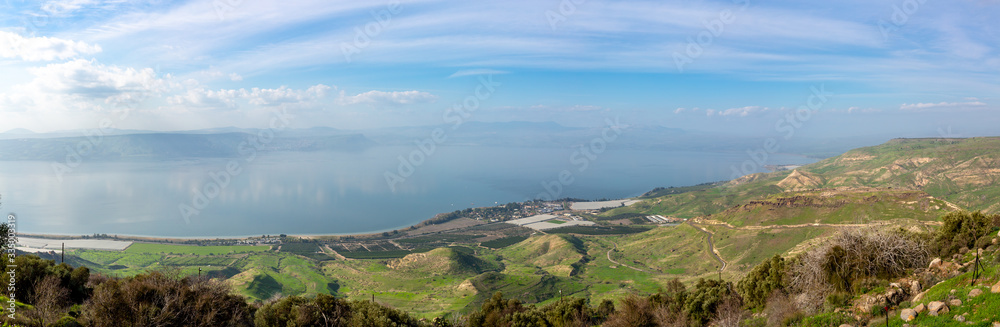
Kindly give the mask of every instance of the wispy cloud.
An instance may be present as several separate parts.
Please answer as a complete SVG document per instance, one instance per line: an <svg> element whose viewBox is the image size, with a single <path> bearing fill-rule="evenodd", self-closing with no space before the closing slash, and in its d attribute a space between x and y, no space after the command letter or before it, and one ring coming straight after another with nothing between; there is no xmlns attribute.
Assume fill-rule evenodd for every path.
<svg viewBox="0 0 1000 327"><path fill-rule="evenodd" d="M49 37L24 37L15 33L0 31L0 57L20 59L26 61L49 61L73 58L83 54L91 54L101 52L101 47L82 42Z"/></svg>
<svg viewBox="0 0 1000 327"><path fill-rule="evenodd" d="M904 103L900 107L901 110L925 110L945 108L963 108L982 107L987 106L987 104L979 101L973 101L971 102L951 102L929 103L920 103L908 104Z"/></svg>
<svg viewBox="0 0 1000 327"><path fill-rule="evenodd" d="M381 105L400 105L424 103L432 103L436 101L438 97L432 94L425 92L413 90L409 91L395 91L389 92L373 90L352 96L345 96L342 90L340 99L338 101L340 104L347 105L363 103Z"/></svg>
<svg viewBox="0 0 1000 327"><path fill-rule="evenodd" d="M460 70L456 72L449 76L449 78L468 76L481 75L492 75L507 74L510 72L501 70L489 69L469 69L465 70Z"/></svg>

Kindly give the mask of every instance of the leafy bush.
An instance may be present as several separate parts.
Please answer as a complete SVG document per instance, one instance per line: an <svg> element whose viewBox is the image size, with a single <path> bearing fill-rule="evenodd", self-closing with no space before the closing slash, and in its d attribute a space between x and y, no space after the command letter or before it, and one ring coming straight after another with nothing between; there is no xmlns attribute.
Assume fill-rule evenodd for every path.
<svg viewBox="0 0 1000 327"><path fill-rule="evenodd" d="M103 326L245 326L252 324L252 310L242 296L234 295L228 285L218 281L198 278L178 278L159 272L152 272L125 279L108 279L95 288L92 296L84 308L82 317L86 325Z"/></svg>
<svg viewBox="0 0 1000 327"><path fill-rule="evenodd" d="M767 298L774 290L783 290L787 284L785 260L779 255L775 256L754 267L743 279L738 282L737 289L742 296L748 307L756 309L763 308Z"/></svg>
<svg viewBox="0 0 1000 327"><path fill-rule="evenodd" d="M987 216L980 211L973 212L961 211L954 211L942 217L943 225L937 232L934 240L933 247L936 254L943 257L957 253L962 247L975 249L984 245L992 239L988 236L996 227L995 221L1000 223L1000 215ZM985 241L976 242L983 238Z"/></svg>

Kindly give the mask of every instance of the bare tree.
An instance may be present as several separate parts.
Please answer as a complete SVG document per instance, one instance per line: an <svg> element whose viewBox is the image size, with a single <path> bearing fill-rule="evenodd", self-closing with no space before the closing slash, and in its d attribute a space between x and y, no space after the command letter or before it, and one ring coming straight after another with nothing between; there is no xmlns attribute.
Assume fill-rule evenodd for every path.
<svg viewBox="0 0 1000 327"><path fill-rule="evenodd" d="M734 294L727 295L716 309L716 313L710 324L711 326L726 327L737 327L741 326L742 321L749 318L750 314L744 307L742 299L738 296Z"/></svg>
<svg viewBox="0 0 1000 327"><path fill-rule="evenodd" d="M35 292L33 297L34 310L31 312L32 320L37 320L41 326L46 326L58 320L63 312L69 295L69 291L61 285L59 277L52 275L48 275L33 286Z"/></svg>

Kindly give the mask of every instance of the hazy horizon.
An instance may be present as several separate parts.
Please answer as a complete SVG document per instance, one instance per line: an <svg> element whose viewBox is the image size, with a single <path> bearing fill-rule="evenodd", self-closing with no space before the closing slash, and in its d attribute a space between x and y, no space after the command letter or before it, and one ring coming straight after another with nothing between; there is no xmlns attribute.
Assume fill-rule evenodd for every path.
<svg viewBox="0 0 1000 327"><path fill-rule="evenodd" d="M100 128L105 120L118 129L177 131L227 127L266 128L275 111L287 112L292 128L326 127L357 130L448 124L452 122L552 121L565 126L596 127L615 116L627 123L754 137L782 135L774 125L805 108L810 118L797 134L818 137L842 137L877 132L905 136L974 136L991 134L1000 117L995 96L1000 91L997 25L990 22L1000 10L990 3L971 1L942 3L909 1L887 2L845 1L826 3L724 1L628 2L573 1L469 3L444 1L360 2L294 1L280 4L237 1L7 1L0 12L0 67L5 77L0 83L0 131L23 128L38 132Z"/></svg>

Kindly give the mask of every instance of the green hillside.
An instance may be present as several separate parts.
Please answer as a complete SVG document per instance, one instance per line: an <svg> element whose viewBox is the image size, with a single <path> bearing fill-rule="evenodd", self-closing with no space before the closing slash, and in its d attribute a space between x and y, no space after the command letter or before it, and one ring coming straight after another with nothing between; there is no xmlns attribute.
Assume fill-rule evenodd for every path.
<svg viewBox="0 0 1000 327"><path fill-rule="evenodd" d="M400 239L354 239L338 243L336 238L303 241L289 238L287 247L209 247L142 244L125 251L73 250L68 260L90 266L96 271L124 277L152 270L174 269L185 275L203 273L226 282L249 299L264 301L275 296L329 294L353 300L372 300L426 318L474 311L500 290L506 297L543 305L554 304L560 297L573 296L590 299L591 303L654 294L675 278L690 286L696 284L699 278L737 280L748 274L754 266L775 255L791 257L823 245L844 230L866 227L893 228L918 232L939 229L941 216L957 208L997 212L1000 190L995 183L1000 172L1000 138L894 140L882 145L858 149L795 170L748 175L733 181L650 191L639 203L593 215L579 213L606 229L617 228L626 234L608 233L532 232L504 223L478 224L471 220L455 221L456 229ZM643 216L652 214L690 219L676 226L644 225ZM308 244L309 251L296 252L290 244Z"/></svg>
<svg viewBox="0 0 1000 327"><path fill-rule="evenodd" d="M790 191L838 188L859 188L863 187L890 188L921 191L965 209L992 213L1000 211L1000 188L996 187L1000 176L1000 137L983 137L964 139L895 139L881 145L856 149L791 171L753 174L706 189L694 188L689 192L666 195L647 199L639 204L607 211L604 216L634 212L690 218L715 214L747 202Z"/></svg>

